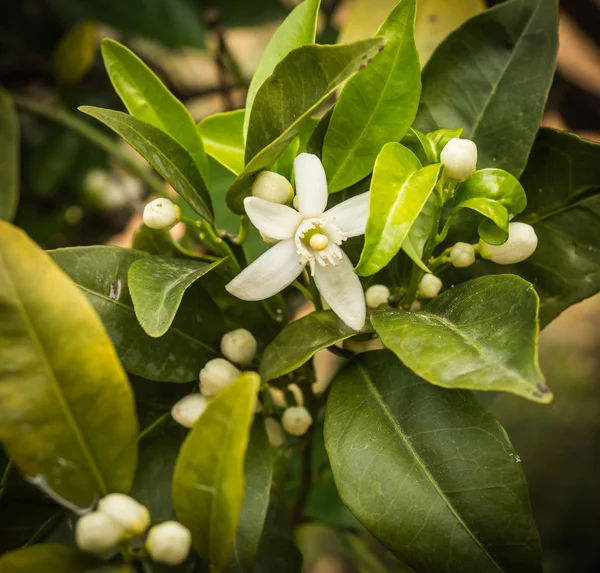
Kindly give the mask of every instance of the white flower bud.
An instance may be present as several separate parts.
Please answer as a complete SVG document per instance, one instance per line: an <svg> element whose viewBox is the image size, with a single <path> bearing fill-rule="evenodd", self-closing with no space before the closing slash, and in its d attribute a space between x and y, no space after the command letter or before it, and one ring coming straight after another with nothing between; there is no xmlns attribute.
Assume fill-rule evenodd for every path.
<svg viewBox="0 0 600 573"><path fill-rule="evenodd" d="M146 205L143 214L143 221L145 225L153 229L170 229L177 223L180 217L180 211L179 207L166 198L159 198L152 201Z"/></svg>
<svg viewBox="0 0 600 573"><path fill-rule="evenodd" d="M278 421L271 417L268 417L264 419L265 428L270 445L274 448L278 448L284 444L285 438L281 424Z"/></svg>
<svg viewBox="0 0 600 573"><path fill-rule="evenodd" d="M478 154L476 144L472 141L467 139L453 138L445 146L440 155L440 159L444 166L444 173L447 178L454 181L462 181L468 178L475 172L476 168Z"/></svg>
<svg viewBox="0 0 600 573"><path fill-rule="evenodd" d="M191 545L191 533L185 526L178 522L174 521L166 521L151 528L148 535L145 546L151 558L158 563L162 563L173 566L179 565L184 562L190 553Z"/></svg>
<svg viewBox="0 0 600 573"><path fill-rule="evenodd" d="M365 298L367 306L374 309L379 307L381 305L387 303L390 295L389 287L379 284L375 284L368 288L365 294Z"/></svg>
<svg viewBox="0 0 600 573"><path fill-rule="evenodd" d="M473 245L462 242L457 242L452 248L450 252L450 258L454 267L463 268L472 265L475 261L475 250Z"/></svg>
<svg viewBox="0 0 600 573"><path fill-rule="evenodd" d="M187 428L192 428L205 410L208 404L208 399L204 396L198 393L194 393L183 397L172 407L171 414L174 420L181 425Z"/></svg>
<svg viewBox="0 0 600 573"><path fill-rule="evenodd" d="M304 435L312 423L312 418L307 409L302 406L294 406L286 409L283 414L281 420L284 430L290 434L297 436L301 436Z"/></svg>
<svg viewBox="0 0 600 573"><path fill-rule="evenodd" d="M216 394L221 390L240 377L241 373L235 366L225 359L217 358L209 361L200 372L199 376L201 393L205 396L212 396Z"/></svg>
<svg viewBox="0 0 600 573"><path fill-rule="evenodd" d="M533 254L537 247L538 239L533 227L527 224L518 222L509 223L508 230L509 236L506 242L501 245L489 245L480 239L479 248L481 256L498 264L511 264L518 263L526 259Z"/></svg>
<svg viewBox="0 0 600 573"><path fill-rule="evenodd" d="M277 173L269 171L262 171L256 177L252 186L252 196L260 198L272 202L282 204L288 204L295 194L289 181L284 177Z"/></svg>
<svg viewBox="0 0 600 573"><path fill-rule="evenodd" d="M253 335L246 329L241 328L229 332L222 337L221 344L221 350L224 356L232 362L242 365L247 365L251 364L256 354L257 348L257 342Z"/></svg>
<svg viewBox="0 0 600 573"><path fill-rule="evenodd" d="M76 544L82 551L101 553L115 548L122 539L123 528L108 516L103 513L97 512L92 512L83 516L77 521L75 529L75 538Z"/></svg>
<svg viewBox="0 0 600 573"><path fill-rule="evenodd" d="M436 276L432 274L425 274L421 280L419 286L419 291L420 295L424 298L435 298L439 293L441 289L442 285L442 281Z"/></svg>
<svg viewBox="0 0 600 573"><path fill-rule="evenodd" d="M129 496L118 493L113 493L106 496L99 501L96 511L107 516L121 527L124 539L130 539L143 533L148 527L150 523L150 515L147 508Z"/></svg>

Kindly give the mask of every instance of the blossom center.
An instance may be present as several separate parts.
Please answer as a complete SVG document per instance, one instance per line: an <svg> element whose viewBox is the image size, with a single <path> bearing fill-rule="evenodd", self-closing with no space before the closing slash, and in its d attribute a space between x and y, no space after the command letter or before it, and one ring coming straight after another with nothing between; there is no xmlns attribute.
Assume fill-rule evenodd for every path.
<svg viewBox="0 0 600 573"><path fill-rule="evenodd" d="M339 246L346 238L346 234L330 221L320 218L310 218L302 221L295 234L295 241L297 252L300 257L299 263L304 264L308 263L311 269L311 273L314 275L316 264L326 267L330 265L335 266L343 259L343 253Z"/></svg>

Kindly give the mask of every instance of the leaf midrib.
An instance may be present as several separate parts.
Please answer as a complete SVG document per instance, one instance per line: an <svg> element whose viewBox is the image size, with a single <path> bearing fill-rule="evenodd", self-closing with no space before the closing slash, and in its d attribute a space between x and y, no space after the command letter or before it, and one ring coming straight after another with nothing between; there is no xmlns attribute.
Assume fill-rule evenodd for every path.
<svg viewBox="0 0 600 573"><path fill-rule="evenodd" d="M532 22L536 16L538 11L544 0L538 0L538 4L531 14L523 30L523 32L519 37L497 81L494 85L492 90L470 132L470 137L474 140L476 131L487 109L494 98L499 86L512 63L512 61L523 39L527 34Z"/></svg>
<svg viewBox="0 0 600 573"><path fill-rule="evenodd" d="M97 483L101 494L106 495L108 491L107 487L93 455L87 444L72 412L62 393L62 388L54 373L47 355L43 346L37 335L36 331L15 285L8 271L8 266L4 260L3 263L5 270L6 283L12 291L14 296L14 300L31 341L47 373L48 378L52 382L52 386L62 410L74 436L79 445L84 456L87 460L93 476Z"/></svg>
<svg viewBox="0 0 600 573"><path fill-rule="evenodd" d="M458 512L447 498L419 455L410 442L408 438L401 430L399 425L394 417L381 397L370 377L358 361L353 362L357 367L367 386L369 391L391 424L395 432L413 457L419 468L427 478L437 494L442 499L457 521L489 560L496 568L498 572L503 572L502 568L489 553L472 531L468 527Z"/></svg>
<svg viewBox="0 0 600 573"><path fill-rule="evenodd" d="M86 287L77 282L76 281L77 286L85 292L91 295L121 307L135 315L135 311L133 307L127 305L121 302L101 294ZM176 333L182 337L202 347L216 355L216 351L204 342L194 337L175 327L168 330L175 333Z"/></svg>

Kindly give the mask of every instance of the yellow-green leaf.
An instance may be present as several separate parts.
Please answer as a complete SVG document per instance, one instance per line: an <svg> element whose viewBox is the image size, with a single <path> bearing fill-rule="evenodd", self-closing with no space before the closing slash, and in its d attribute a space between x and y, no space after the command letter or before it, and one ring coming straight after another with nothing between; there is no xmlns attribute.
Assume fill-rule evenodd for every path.
<svg viewBox="0 0 600 573"><path fill-rule="evenodd" d="M60 41L53 55L53 65L56 77L60 83L73 84L79 81L87 73L94 63L98 41L98 27L96 21L86 20L77 24L66 33Z"/></svg>
<svg viewBox="0 0 600 573"><path fill-rule="evenodd" d="M138 431L132 392L114 349L97 314L75 284L21 231L9 224L0 222L0 367L0 438L10 456L24 474L51 494L79 507L88 507L100 496L112 491L128 492L133 480L137 459L136 439Z"/></svg>
<svg viewBox="0 0 600 573"><path fill-rule="evenodd" d="M237 176L244 168L244 146L243 123L245 114L244 110L235 110L228 112L218 113L205 118L196 126L204 144L206 153L212 157Z"/></svg>
<svg viewBox="0 0 600 573"><path fill-rule="evenodd" d="M175 469L173 481L173 504L179 520L191 531L194 548L201 557L209 559L218 570L222 570L227 564L234 545L244 494L244 463L260 380L257 374L248 372L223 390L209 402L208 406L189 434L182 447Z"/></svg>

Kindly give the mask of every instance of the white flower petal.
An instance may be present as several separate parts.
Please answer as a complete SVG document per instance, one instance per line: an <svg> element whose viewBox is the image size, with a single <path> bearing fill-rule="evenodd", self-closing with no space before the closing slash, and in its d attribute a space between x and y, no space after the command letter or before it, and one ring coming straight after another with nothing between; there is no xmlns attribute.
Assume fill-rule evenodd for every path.
<svg viewBox="0 0 600 573"><path fill-rule="evenodd" d="M364 234L369 213L369 208L370 192L366 192L343 202L325 212L324 217L335 224L340 230L346 233L348 237L354 237Z"/></svg>
<svg viewBox="0 0 600 573"><path fill-rule="evenodd" d="M294 159L294 171L296 190L296 197L300 213L305 217L318 217L323 213L326 207L328 196L326 175L322 164L320 160L316 155L305 153L301 153Z"/></svg>
<svg viewBox="0 0 600 573"><path fill-rule="evenodd" d="M299 263L300 259L293 238L281 242L272 247L226 285L226 290L240 299L253 301L266 299L278 293L294 281L305 267L305 262Z"/></svg>
<svg viewBox="0 0 600 573"><path fill-rule="evenodd" d="M247 197L244 201L245 210L253 225L263 234L273 239L284 240L293 237L302 219L299 213L290 207L254 197Z"/></svg>
<svg viewBox="0 0 600 573"><path fill-rule="evenodd" d="M315 281L321 295L334 312L339 316L342 321L355 330L361 330L365 323L366 307L364 293L358 276L354 273L352 264L344 252L343 258L335 267L331 265L324 267L316 264L315 275Z"/></svg>

